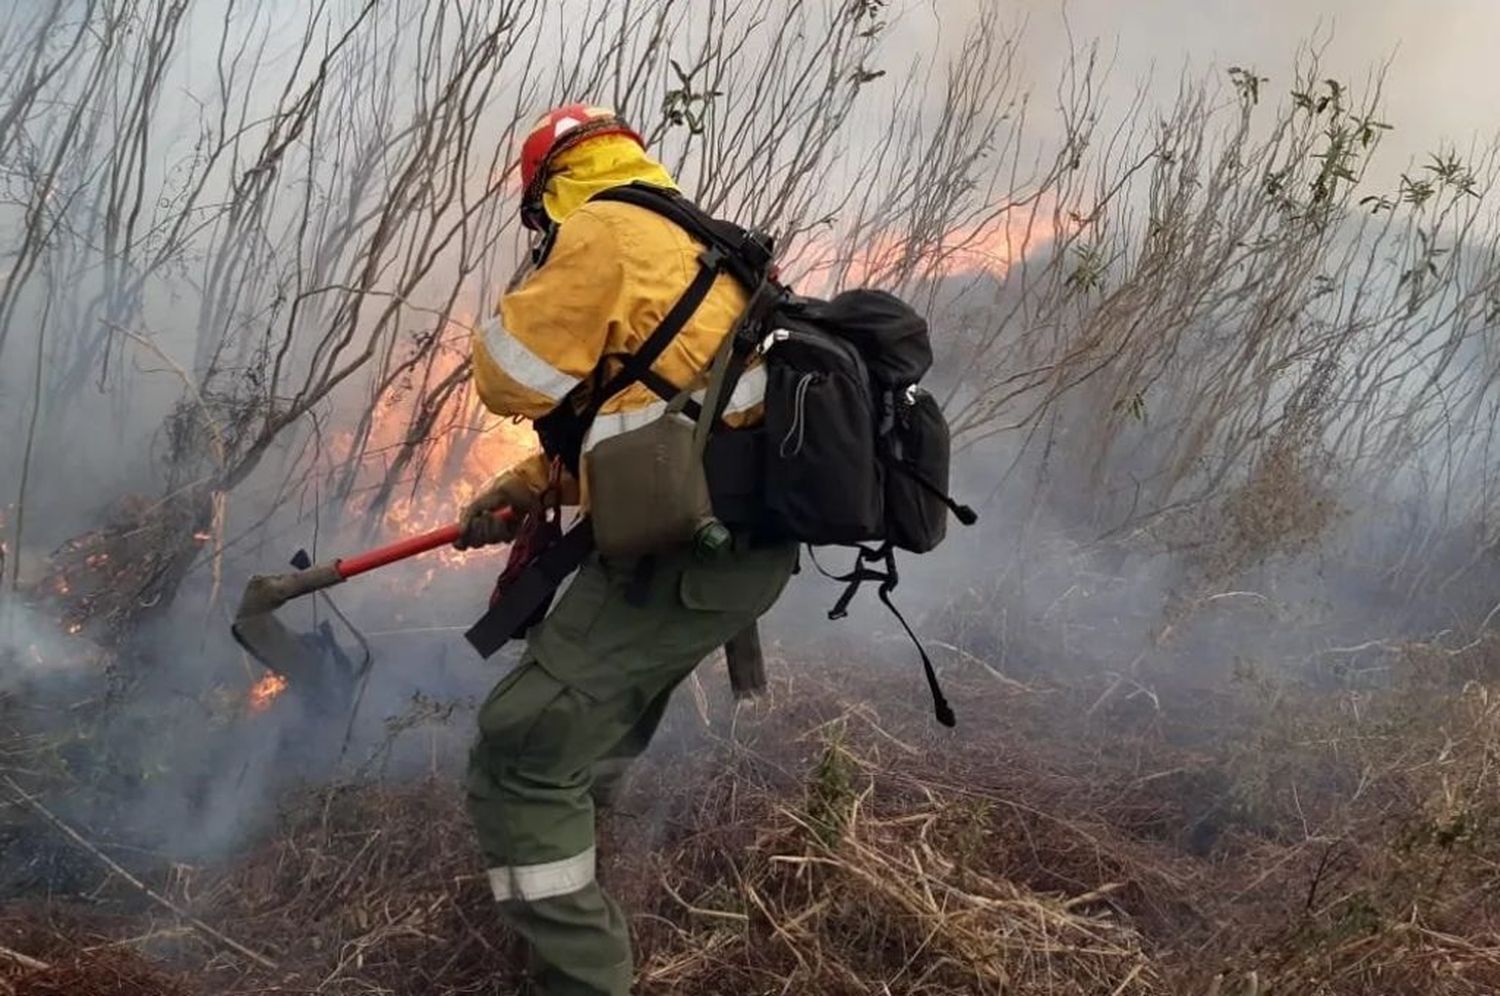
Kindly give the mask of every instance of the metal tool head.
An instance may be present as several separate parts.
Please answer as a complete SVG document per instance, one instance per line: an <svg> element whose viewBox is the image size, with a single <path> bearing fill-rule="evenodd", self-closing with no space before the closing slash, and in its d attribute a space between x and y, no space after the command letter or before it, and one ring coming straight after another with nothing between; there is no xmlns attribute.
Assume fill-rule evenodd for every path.
<svg viewBox="0 0 1500 996"><path fill-rule="evenodd" d="M292 632L274 614L291 599L336 585L343 580L334 563L280 575L256 575L248 582L230 630L237 642L263 665L286 678L292 686L314 701L345 698L358 676L348 659L338 647L326 625L317 633L307 636Z"/></svg>
<svg viewBox="0 0 1500 996"><path fill-rule="evenodd" d="M292 599L342 583L343 579L336 563L313 566L287 574L253 576L247 584L235 617L236 625L247 620L273 613Z"/></svg>

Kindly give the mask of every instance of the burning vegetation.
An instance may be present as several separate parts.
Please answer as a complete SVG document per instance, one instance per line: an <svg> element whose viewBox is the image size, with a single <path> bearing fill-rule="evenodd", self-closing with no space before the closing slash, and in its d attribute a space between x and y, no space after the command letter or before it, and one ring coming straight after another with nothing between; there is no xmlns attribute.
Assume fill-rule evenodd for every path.
<svg viewBox="0 0 1500 996"><path fill-rule="evenodd" d="M536 438L531 426L490 414L472 391L464 390L462 399L450 403L442 425L424 419L421 406L413 407L410 392L393 393L380 403L358 432L337 433L331 441L331 466L345 466L358 451L360 468L355 489L379 515L383 535L413 535L450 524L477 491L500 471L536 449ZM437 382L467 385L468 338L476 331L467 320L452 324L449 346L437 355L426 377ZM450 569L472 562L475 552L446 549L434 552L433 563Z"/></svg>
<svg viewBox="0 0 1500 996"><path fill-rule="evenodd" d="M265 712L288 687L288 680L282 675L272 672L266 674L251 687L247 697L248 708L253 713Z"/></svg>

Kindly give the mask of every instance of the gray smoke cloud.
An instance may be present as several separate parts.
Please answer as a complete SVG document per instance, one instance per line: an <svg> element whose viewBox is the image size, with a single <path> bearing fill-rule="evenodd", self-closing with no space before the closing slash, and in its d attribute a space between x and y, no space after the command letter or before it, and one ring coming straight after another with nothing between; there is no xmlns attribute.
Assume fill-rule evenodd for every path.
<svg viewBox="0 0 1500 996"><path fill-rule="evenodd" d="M84 677L98 668L103 656L100 649L81 636L68 633L53 620L45 618L18 601L0 601L0 695L27 691L34 682L56 683Z"/></svg>
<svg viewBox="0 0 1500 996"><path fill-rule="evenodd" d="M1112 90L1118 100L1129 100L1137 81L1150 80L1149 95L1160 103L1173 99L1180 73L1242 65L1270 78L1273 94L1286 93L1303 43L1321 45L1323 73L1357 85L1386 63L1386 119L1396 127L1385 139L1387 153L1374 178L1393 183L1406 163L1445 146L1466 150L1472 141L1492 139L1498 127L1494 110L1500 99L1500 75L1493 71L1494 39L1500 36L1500 5L1490 0L1221 0L1022 0L1006 5L1013 24L1024 25L1026 75L1044 98L1065 64L1072 46L1099 40L1104 58L1114 66ZM988 0L933 0L932 4L907 11L902 28L913 52L935 45L951 50L960 42L962 23L988 4Z"/></svg>
<svg viewBox="0 0 1500 996"><path fill-rule="evenodd" d="M263 555L233 550L222 595L210 600L206 558L198 564L173 611L139 642L152 649L146 702L161 704L128 737L143 747L127 759L130 775L148 786L132 793L131 817L176 831L170 848L200 853L235 844L266 814L265 799L291 776L346 774L395 737L415 754L394 764L456 770L469 732L467 708L501 672L502 662L480 662L461 641L460 630L480 613L499 557L425 580L425 566L402 567L337 592L342 607L366 630L375 652L374 670L345 754L345 712L309 718L291 701L262 716L246 717L238 704L204 709L218 682L244 684L257 674L228 641L226 612L249 569L272 570L318 535L307 510L287 507L266 528ZM1145 79L1150 99L1165 105L1175 96L1179 75L1245 65L1270 78L1274 94L1285 94L1302 39L1325 37L1324 73L1357 82L1389 59L1387 118L1394 124L1382 166L1394 176L1406 161L1451 140L1461 145L1490 126L1500 84L1489 70L1491 39L1500 35L1500 5L1488 0L1293 3L1186 0L1023 0L1007 7L1006 20L1025 31L1021 45L1023 82L1036 94L1038 139L1045 140L1056 81L1073 49L1097 37L1112 71L1107 97L1112 110L1122 110ZM973 590L994 640L947 638L1006 670L1057 667L1068 660L1127 662L1148 644L1177 568L1167 554L1137 554L1129 565L1102 562L1065 508L1034 507L1032 481L1024 479L984 509L985 520L973 534L957 530L943 552L908 565L901 599L912 618L933 617ZM66 447L52 446L33 486L46 515L34 516L35 546L43 549L96 522L99 508L121 490L147 490L117 465L128 464L149 479L147 453L163 412L181 393L173 373L134 353L131 361L151 372L137 379L129 417L97 400L96 432ZM767 625L769 640L795 642L797 660L815 660L810 638L833 633L874 644L910 666L912 694L921 695L920 676L898 627L868 594L841 629L829 629L822 616L839 590L807 570ZM0 626L0 693L68 672L88 674L88 655L38 615L19 615ZM902 60L954 53L978 2L935 0L891 12L897 28L882 59L897 78ZM966 455L954 487L961 499L980 504L1014 454L999 448ZM7 438L0 441L0 456L22 438L29 397L21 369L1 373ZM1203 635L1219 649L1253 645L1263 615ZM236 494L230 516L252 521L266 510L250 488ZM1023 528L1042 549L1024 579L1017 580ZM314 623L312 602L285 613L298 628ZM163 319L165 346L190 331ZM847 553L826 558L829 569L848 570ZM461 703L455 720L443 719L445 703ZM1044 646L1036 633L1059 637Z"/></svg>

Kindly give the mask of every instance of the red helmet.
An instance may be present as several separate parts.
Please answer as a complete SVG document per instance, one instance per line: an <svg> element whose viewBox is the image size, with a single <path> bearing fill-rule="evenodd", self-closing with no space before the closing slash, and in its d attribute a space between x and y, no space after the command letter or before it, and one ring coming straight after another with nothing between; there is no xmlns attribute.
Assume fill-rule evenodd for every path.
<svg viewBox="0 0 1500 996"><path fill-rule="evenodd" d="M564 151L588 139L605 135L625 135L645 149L644 140L610 109L574 102L557 108L543 115L535 124L523 143L520 166L523 191L523 218L541 209L542 195L549 172L548 167L553 159Z"/></svg>

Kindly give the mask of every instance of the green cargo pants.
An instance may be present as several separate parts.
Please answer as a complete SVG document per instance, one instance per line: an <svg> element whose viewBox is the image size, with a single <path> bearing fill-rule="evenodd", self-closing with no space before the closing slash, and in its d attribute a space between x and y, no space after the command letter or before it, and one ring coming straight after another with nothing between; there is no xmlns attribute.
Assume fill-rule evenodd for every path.
<svg viewBox="0 0 1500 996"><path fill-rule="evenodd" d="M479 711L480 735L471 753L467 784L470 810L489 869L490 883L504 920L532 946L539 990L547 996L626 996L634 970L624 914L595 881L595 779L617 779L624 764L647 747L674 688L707 656L771 607L794 570L797 549L791 545L736 551L712 563L699 563L689 552L660 556L644 581L635 563L590 557L550 615L531 632L523 661L494 688Z"/></svg>

